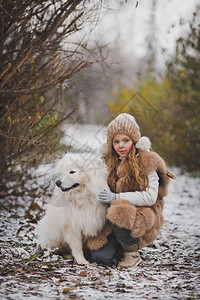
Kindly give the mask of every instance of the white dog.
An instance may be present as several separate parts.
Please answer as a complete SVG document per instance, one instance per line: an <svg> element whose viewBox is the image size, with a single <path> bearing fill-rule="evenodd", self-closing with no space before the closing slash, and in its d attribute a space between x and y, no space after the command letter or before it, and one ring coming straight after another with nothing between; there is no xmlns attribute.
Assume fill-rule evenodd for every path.
<svg viewBox="0 0 200 300"><path fill-rule="evenodd" d="M88 263L83 254L83 242L89 237L95 236L103 227L105 225L107 206L99 201L98 196L99 192L105 189L109 190L107 183L107 174L105 165L101 159L89 159L85 160L80 154L67 154L60 160L56 169L56 185L53 194L52 199L49 204L45 215L39 223L38 227L39 243L42 248L49 247L68 247L70 250L73 256L79 264L86 264Z"/></svg>

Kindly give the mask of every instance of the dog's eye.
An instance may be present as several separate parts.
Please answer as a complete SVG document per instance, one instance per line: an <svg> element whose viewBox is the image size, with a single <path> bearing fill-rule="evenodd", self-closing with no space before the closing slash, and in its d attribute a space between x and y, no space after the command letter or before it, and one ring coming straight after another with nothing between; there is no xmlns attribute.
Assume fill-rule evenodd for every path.
<svg viewBox="0 0 200 300"><path fill-rule="evenodd" d="M77 171L70 171L69 174L73 174Z"/></svg>

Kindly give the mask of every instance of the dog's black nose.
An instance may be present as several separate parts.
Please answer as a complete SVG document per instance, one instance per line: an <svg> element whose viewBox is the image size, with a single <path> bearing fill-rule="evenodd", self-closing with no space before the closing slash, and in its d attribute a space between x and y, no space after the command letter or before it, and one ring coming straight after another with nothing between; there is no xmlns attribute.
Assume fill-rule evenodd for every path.
<svg viewBox="0 0 200 300"><path fill-rule="evenodd" d="M62 183L59 179L58 181L57 179L56 184L59 188L60 187Z"/></svg>

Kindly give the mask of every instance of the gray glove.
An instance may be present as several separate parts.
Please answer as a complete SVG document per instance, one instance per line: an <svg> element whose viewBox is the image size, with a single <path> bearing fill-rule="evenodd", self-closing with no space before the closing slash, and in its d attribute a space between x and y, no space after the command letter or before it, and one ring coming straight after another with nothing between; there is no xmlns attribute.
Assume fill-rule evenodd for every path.
<svg viewBox="0 0 200 300"><path fill-rule="evenodd" d="M103 203L110 203L114 200L116 199L116 194L105 190L99 193L99 200Z"/></svg>

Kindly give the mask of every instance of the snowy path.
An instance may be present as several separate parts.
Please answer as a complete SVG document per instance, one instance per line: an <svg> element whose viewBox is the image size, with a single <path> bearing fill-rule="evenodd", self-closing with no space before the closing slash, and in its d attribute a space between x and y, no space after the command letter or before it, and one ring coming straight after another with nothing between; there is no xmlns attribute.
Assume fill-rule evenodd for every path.
<svg viewBox="0 0 200 300"><path fill-rule="evenodd" d="M92 265L87 267L75 265L71 257L65 259L47 251L42 255L34 255L36 251L35 227L34 223L30 223L24 211L24 199L18 199L12 200L9 210L1 208L0 212L1 228L0 232L1 252L1 271L0 280L1 284L0 299L93 299L97 300L104 299L200 299L200 238L200 182L199 178L191 178L186 175L181 175L177 169L171 171L177 176L176 180L171 182L164 210L165 220L160 236L155 242L153 247L145 248L140 251L143 261L137 268L133 269L120 270L116 268L108 268ZM73 127L73 146L77 149L91 150L90 148L97 150L105 136L103 131L91 126L85 128L81 132Z"/></svg>

